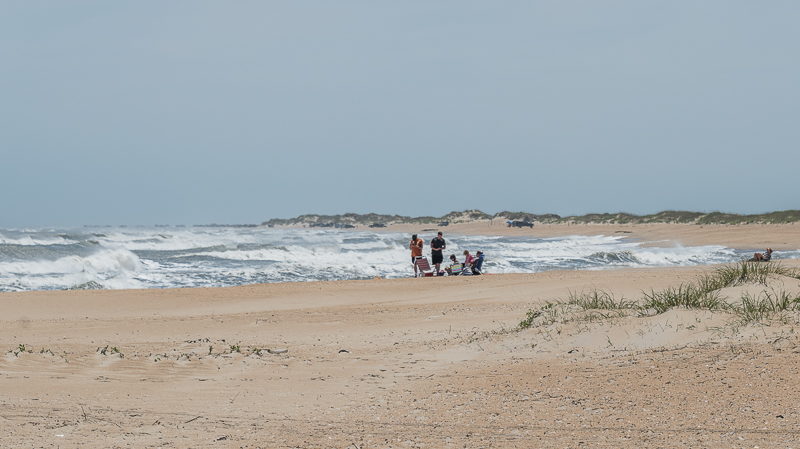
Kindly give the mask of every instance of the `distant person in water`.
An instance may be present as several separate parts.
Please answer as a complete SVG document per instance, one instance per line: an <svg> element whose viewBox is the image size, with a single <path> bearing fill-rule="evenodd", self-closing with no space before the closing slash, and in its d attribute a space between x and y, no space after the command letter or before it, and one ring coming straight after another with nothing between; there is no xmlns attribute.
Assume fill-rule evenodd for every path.
<svg viewBox="0 0 800 449"><path fill-rule="evenodd" d="M437 276L439 275L441 270L440 266L443 261L443 251L446 247L446 243L443 237L443 233L441 231L437 233L437 237L433 238L430 243L432 263L435 267L435 272Z"/></svg>
<svg viewBox="0 0 800 449"><path fill-rule="evenodd" d="M422 257L423 247L424 243L422 239L418 238L417 234L413 234L410 242L409 247L411 251L411 260L414 270L414 274L416 278L418 272L418 268L416 263L417 259Z"/></svg>
<svg viewBox="0 0 800 449"><path fill-rule="evenodd" d="M753 258L749 259L749 261L770 261L773 251L771 248L767 248L765 252L763 253L757 252L755 253Z"/></svg>

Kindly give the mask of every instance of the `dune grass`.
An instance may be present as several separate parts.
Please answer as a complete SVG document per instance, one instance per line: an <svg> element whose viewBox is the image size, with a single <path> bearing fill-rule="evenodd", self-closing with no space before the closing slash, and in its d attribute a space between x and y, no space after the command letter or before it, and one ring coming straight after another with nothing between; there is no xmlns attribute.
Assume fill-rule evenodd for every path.
<svg viewBox="0 0 800 449"><path fill-rule="evenodd" d="M724 266L716 270L715 274L711 279L717 279L723 286L719 288L740 285L746 283L755 283L766 284L767 279L771 276L785 276L800 279L800 273L796 270L784 266L779 263L769 262L771 263L742 261L737 264Z"/></svg>
<svg viewBox="0 0 800 449"><path fill-rule="evenodd" d="M578 293L570 291L566 304L576 305L585 310L595 309L602 310L610 310L635 309L637 306L636 302L627 300L623 297L617 300L613 294L604 290L595 289L591 291Z"/></svg>
<svg viewBox="0 0 800 449"><path fill-rule="evenodd" d="M681 307L691 309L718 310L724 310L728 308L728 304L723 301L717 291L708 291L695 284L682 284L676 287L669 287L660 291L652 291L644 294L643 302L639 306L644 310L654 310L657 315L676 307Z"/></svg>
<svg viewBox="0 0 800 449"><path fill-rule="evenodd" d="M767 291L756 297L746 293L741 297L741 304L730 304L721 297L719 289L751 283L767 285L769 278L782 276L800 279L800 271L772 262L767 263L742 261L738 263L724 266L717 269L712 273L701 276L693 282L683 283L677 286L642 293L642 298L638 301L631 301L621 297L618 301L611 292L599 289L578 293L570 291L567 299L547 302L542 308L529 310L525 318L518 324L518 329L524 329L535 325L537 319L546 313L553 314L567 306L575 306L584 310L632 310L644 315L662 314L674 308L679 308L727 312L734 314L742 324L764 321L786 311L800 311L800 294L791 294L784 291ZM553 322L552 318L544 322Z"/></svg>
<svg viewBox="0 0 800 449"><path fill-rule="evenodd" d="M761 322L770 319L783 312L800 310L800 294L791 295L784 291L770 292L766 291L761 295L754 297L747 293L742 296L742 302L737 311L741 321L744 323Z"/></svg>

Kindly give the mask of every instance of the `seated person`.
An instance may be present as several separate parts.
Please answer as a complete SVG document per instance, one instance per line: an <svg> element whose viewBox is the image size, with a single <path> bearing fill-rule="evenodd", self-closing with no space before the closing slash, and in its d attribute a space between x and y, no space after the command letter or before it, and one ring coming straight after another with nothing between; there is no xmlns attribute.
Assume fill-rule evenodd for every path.
<svg viewBox="0 0 800 449"><path fill-rule="evenodd" d="M463 254L465 257L464 266L471 269L474 262L474 258L470 253L468 250L464 250Z"/></svg>
<svg viewBox="0 0 800 449"><path fill-rule="evenodd" d="M463 264L458 263L455 255L454 254L449 257L451 261L450 267L444 268L448 275L460 275L464 268Z"/></svg>
<svg viewBox="0 0 800 449"><path fill-rule="evenodd" d="M764 254L757 252L755 253L753 258L749 259L749 261L770 261L771 259L771 255L773 251L771 248L767 248Z"/></svg>
<svg viewBox="0 0 800 449"><path fill-rule="evenodd" d="M472 265L471 270L473 274L478 275L482 274L481 272L483 261L484 263L484 255L482 251L477 251L476 256L477 256L474 260Z"/></svg>

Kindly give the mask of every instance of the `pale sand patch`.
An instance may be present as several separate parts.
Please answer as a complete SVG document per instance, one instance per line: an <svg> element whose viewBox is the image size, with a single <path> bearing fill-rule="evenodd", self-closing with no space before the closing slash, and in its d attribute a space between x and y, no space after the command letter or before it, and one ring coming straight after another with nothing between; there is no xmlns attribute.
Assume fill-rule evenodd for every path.
<svg viewBox="0 0 800 449"><path fill-rule="evenodd" d="M567 296L569 292L601 288L632 299L647 291L690 281L712 267L590 271L556 271L536 274L258 285L219 289L0 293L0 341L4 355L0 360L0 447L271 447L754 447L794 447L800 439L800 352L794 323L782 322L733 329L724 314L678 310L651 317L624 316L604 321L554 323L518 332L514 329L530 308ZM276 355L266 350L289 349Z"/></svg>
<svg viewBox="0 0 800 449"><path fill-rule="evenodd" d="M800 223L768 225L757 224L739 225L653 224L618 225L614 224L537 224L532 228L511 228L506 226L503 220L496 219L491 221L477 221L469 223L453 223L446 227L438 227L436 223L415 225L391 225L386 228L359 227L358 230L384 231L414 233L433 236L436 231L443 231L446 237L448 233L458 234L551 237L560 237L572 235L593 235L622 236L646 242L654 246L670 247L677 245L689 246L706 245L719 245L739 249L751 249L761 251L768 247L778 250L800 249Z"/></svg>

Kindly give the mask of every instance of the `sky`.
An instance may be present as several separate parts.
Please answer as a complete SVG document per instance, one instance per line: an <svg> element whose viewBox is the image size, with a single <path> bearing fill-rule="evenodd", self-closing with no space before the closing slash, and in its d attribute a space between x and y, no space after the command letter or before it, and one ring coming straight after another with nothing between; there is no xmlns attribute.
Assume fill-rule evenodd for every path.
<svg viewBox="0 0 800 449"><path fill-rule="evenodd" d="M304 214L381 213L440 216L454 210L477 209L490 213L506 210L567 215L600 212L652 213L670 209L748 213L800 208L797 181L800 153L800 1L768 1L465 1L122 1L0 0L0 227L167 224L254 223Z"/></svg>

